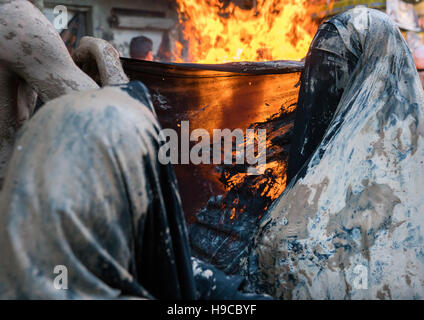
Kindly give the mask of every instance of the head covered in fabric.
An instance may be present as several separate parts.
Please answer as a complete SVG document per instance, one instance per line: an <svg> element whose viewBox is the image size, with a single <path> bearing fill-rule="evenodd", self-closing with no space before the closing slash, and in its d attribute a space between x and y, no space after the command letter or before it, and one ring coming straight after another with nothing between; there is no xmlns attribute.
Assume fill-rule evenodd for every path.
<svg viewBox="0 0 424 320"><path fill-rule="evenodd" d="M305 173L300 179L293 179L283 194L272 206L262 222L251 260L258 263L260 272L252 275L263 288L276 297L298 299L367 299L388 298L399 299L424 298L424 264L422 247L424 239L424 199L419 192L424 185L424 94L411 53L398 28L388 16L381 12L363 7L358 7L333 18L327 22L335 26L347 50L356 57L357 63L346 82L344 91L331 122L322 141L306 164ZM362 285L358 279L359 269L366 271L366 281Z"/></svg>

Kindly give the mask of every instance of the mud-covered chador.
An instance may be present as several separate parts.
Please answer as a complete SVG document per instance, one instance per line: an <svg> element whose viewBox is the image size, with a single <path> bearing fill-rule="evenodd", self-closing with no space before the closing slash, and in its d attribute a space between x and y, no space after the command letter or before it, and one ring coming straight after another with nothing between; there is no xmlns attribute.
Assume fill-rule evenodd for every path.
<svg viewBox="0 0 424 320"><path fill-rule="evenodd" d="M397 26L383 13L361 7L338 15L321 26L313 42L305 64L289 161L289 184L286 190L272 205L261 222L256 215L245 240L246 247L232 254L244 253L244 271L251 282L247 285L239 274L230 276L192 256L173 167L158 161L158 151L164 142L160 137L160 126L147 89L141 82L129 82L122 68L117 51L106 40L83 38L72 59L56 32L40 12L27 1L0 1L0 178L4 178L0 199L0 299L260 299L263 291L279 299L424 299L424 202L421 192L424 182L423 120L424 95L411 54ZM67 290L58 290L54 282L56 266L66 266L69 277ZM33 117L36 94L44 104ZM257 294L245 294L254 288Z"/></svg>
<svg viewBox="0 0 424 320"><path fill-rule="evenodd" d="M0 299L153 299L216 299L263 298L262 294L245 296L240 290L245 280L239 276L228 276L210 265L191 257L183 213L172 166L159 164L158 151L162 141L159 136L160 128L146 88L139 82L128 83L119 60L119 55L111 45L101 39L83 38L73 57L81 66L96 63L98 74L91 75L105 88L99 89L98 84L76 66L53 27L38 10L26 1L0 1L0 32L9 42L0 44L13 50L0 53L0 76L16 77L19 81L6 83L2 90L10 90L13 99L2 96L0 113L8 122L2 123L1 149L3 158L4 183L0 195L0 290ZM69 279L67 290L58 290L54 284L56 266L67 267ZM36 92L46 104L30 119L35 100L26 100L19 89L22 82L32 98ZM12 128L19 127L14 116L20 106L26 112L19 125L23 125L16 136Z"/></svg>
<svg viewBox="0 0 424 320"><path fill-rule="evenodd" d="M344 45L343 51L349 52L356 63L347 80L335 73L329 75L344 83L344 89L328 127L322 132L323 138L303 156L304 165L280 198L275 202L262 222L251 261L259 264L259 281L261 287L276 297L288 299L424 299L424 199L421 191L424 184L424 95L412 56L397 26L383 13L365 8L355 8L328 21L335 28ZM320 49L335 53L333 44L337 37L321 37L314 41ZM304 120L304 125L298 130L319 124L323 118ZM313 78L308 78L308 83L318 83L309 90L326 90ZM309 144L306 133L297 147L298 151ZM312 98L320 93L303 92ZM307 108L317 108L313 104Z"/></svg>

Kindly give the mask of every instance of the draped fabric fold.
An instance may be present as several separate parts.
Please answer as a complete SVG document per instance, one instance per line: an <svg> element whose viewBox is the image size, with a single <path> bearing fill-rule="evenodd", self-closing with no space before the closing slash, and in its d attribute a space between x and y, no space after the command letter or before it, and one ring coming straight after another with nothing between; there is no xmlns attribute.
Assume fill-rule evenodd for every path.
<svg viewBox="0 0 424 320"><path fill-rule="evenodd" d="M147 90L139 81L129 84L70 94L51 101L42 107L20 132L7 172L4 186L0 195L0 299L126 299L131 298L184 299L237 297L241 277L230 277L201 261L192 262L185 222L174 172L172 166L161 164L158 159L158 150L163 143L158 122Z"/></svg>
<svg viewBox="0 0 424 320"><path fill-rule="evenodd" d="M346 50L357 59L355 68L350 72L334 114L319 143L304 166L264 217L250 261L252 265L258 264L259 272L251 274L260 287L275 297L289 299L399 299L424 298L424 214L424 199L420 191L424 186L424 97L422 87L409 49L398 28L390 18L382 12L358 6L327 21L336 28ZM313 107L324 108L319 103Z"/></svg>

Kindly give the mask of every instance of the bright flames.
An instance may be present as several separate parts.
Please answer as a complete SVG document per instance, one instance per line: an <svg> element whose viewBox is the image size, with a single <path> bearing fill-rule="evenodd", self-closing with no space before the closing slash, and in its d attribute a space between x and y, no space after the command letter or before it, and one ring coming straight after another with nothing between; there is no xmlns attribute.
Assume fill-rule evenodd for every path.
<svg viewBox="0 0 424 320"><path fill-rule="evenodd" d="M318 25L310 16L319 12L325 0L232 0L238 3L244 3L251 9L243 9L228 0L177 0L180 24L182 24L185 41L185 46L178 42L175 46L174 51L175 62L182 62L186 61L198 63L220 63L242 61L296 60L300 60L305 56ZM183 47L188 48L188 52L184 52Z"/></svg>

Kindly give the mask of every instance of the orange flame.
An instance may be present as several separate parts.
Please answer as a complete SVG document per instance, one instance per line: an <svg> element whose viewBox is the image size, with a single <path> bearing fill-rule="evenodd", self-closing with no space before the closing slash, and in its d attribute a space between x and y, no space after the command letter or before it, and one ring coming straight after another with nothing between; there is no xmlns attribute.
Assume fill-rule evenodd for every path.
<svg viewBox="0 0 424 320"><path fill-rule="evenodd" d="M311 17L313 13L317 13L326 0L238 0L238 3L249 2L252 8L249 10L243 9L228 0L177 0L179 20L183 27L183 31L189 53L183 53L183 46L178 42L173 50L176 63L186 61L200 63L220 63L242 61L299 60L305 56L318 25Z"/></svg>

